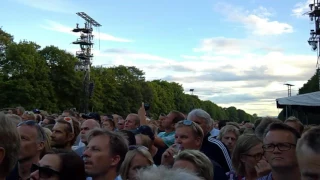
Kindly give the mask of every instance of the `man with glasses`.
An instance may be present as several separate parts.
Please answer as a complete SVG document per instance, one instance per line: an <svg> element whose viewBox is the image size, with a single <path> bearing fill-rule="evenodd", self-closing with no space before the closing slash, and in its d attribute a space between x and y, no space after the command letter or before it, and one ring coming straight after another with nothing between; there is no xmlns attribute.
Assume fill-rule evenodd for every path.
<svg viewBox="0 0 320 180"><path fill-rule="evenodd" d="M273 123L268 126L263 136L263 146L264 154L266 159L269 163L271 167L272 171L267 175L263 177L259 178L259 180L300 180L300 173L297 161L296 154L296 145L297 141L300 137L299 133L291 127L283 123Z"/></svg>
<svg viewBox="0 0 320 180"><path fill-rule="evenodd" d="M55 124L52 130L51 141L51 146L58 149L72 150L72 146L76 140L77 137L80 132L80 125L78 121L71 117L62 117L58 119L57 119Z"/></svg>
<svg viewBox="0 0 320 180"><path fill-rule="evenodd" d="M42 128L36 122L32 120L27 120L29 121L24 121L18 124L17 128L20 135L21 141L20 146L20 150L18 158L18 163L15 169L14 170L7 179L8 180L13 180L20 179L25 180L29 178L31 172L30 171L32 164L37 163L40 159L42 154L44 154L46 137L44 132Z"/></svg>

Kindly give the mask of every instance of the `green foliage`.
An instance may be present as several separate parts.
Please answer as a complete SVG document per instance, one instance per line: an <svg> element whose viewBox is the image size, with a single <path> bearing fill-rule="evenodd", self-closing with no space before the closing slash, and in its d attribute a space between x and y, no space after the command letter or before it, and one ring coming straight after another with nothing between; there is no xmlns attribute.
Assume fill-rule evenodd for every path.
<svg viewBox="0 0 320 180"><path fill-rule="evenodd" d="M46 110L50 112L58 112L65 109L74 108L80 109L83 95L83 83L84 73L74 71L74 65L79 61L72 54L53 46L49 46L42 49L34 42L23 41L18 43L13 42L13 37L0 29L0 46L4 55L0 60L0 108L22 106L28 109L38 108ZM92 67L90 75L90 79L94 84L94 88L93 95L89 102L91 110L102 113L115 113L124 116L131 112L137 112L142 102L150 103L151 108L149 114L154 118L158 118L159 113L167 113L173 110L178 110L186 114L191 110L195 108L202 108L210 114L213 119L226 120L230 120L239 122L253 119L253 117L242 110L238 110L234 107L222 108L210 101L202 101L195 95L184 94L183 86L177 83L160 80L146 81L144 72L135 67L118 66L109 68L101 67Z"/></svg>
<svg viewBox="0 0 320 180"><path fill-rule="evenodd" d="M305 94L307 93L319 91L319 79L318 72L316 72L308 81L308 82L303 85L304 86L299 89L299 94Z"/></svg>

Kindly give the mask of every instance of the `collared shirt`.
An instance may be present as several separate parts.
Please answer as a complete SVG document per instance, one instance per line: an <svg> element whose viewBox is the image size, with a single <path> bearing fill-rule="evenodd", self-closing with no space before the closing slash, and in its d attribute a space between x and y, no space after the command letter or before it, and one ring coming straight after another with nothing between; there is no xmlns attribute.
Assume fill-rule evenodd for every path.
<svg viewBox="0 0 320 180"><path fill-rule="evenodd" d="M215 128L213 128L210 132L211 136L216 137L219 135L220 132L221 131Z"/></svg>
<svg viewBox="0 0 320 180"><path fill-rule="evenodd" d="M158 134L158 137L162 139L167 146L169 147L174 144L175 140L175 131L171 131L173 132L165 133L167 132L162 132Z"/></svg>

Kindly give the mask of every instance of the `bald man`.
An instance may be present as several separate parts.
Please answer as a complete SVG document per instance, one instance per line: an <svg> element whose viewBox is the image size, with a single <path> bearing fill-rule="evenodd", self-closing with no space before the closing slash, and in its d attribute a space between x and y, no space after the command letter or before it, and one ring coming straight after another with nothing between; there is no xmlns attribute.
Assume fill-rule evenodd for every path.
<svg viewBox="0 0 320 180"><path fill-rule="evenodd" d="M81 126L80 136L81 142L85 144L86 145L87 145L87 139L86 137L88 132L93 129L98 128L100 128L100 124L95 120L93 119L89 119L85 121L84 121ZM80 157L82 156L84 151L86 148L86 146L82 146L82 147L77 148L75 151Z"/></svg>

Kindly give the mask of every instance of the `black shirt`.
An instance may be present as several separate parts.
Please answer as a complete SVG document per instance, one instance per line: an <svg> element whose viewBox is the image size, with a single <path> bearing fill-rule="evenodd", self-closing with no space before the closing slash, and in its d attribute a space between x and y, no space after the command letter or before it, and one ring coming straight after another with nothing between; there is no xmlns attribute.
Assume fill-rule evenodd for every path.
<svg viewBox="0 0 320 180"><path fill-rule="evenodd" d="M206 155L211 159L217 163L224 169L225 173L230 171L231 169L232 171L232 164L228 149L227 148L222 142L216 139L208 134L204 139L200 151L204 153Z"/></svg>
<svg viewBox="0 0 320 180"><path fill-rule="evenodd" d="M158 150L154 157L153 158L154 164L158 166L162 165L161 164L161 161L162 155L166 150L168 148L158 148Z"/></svg>

